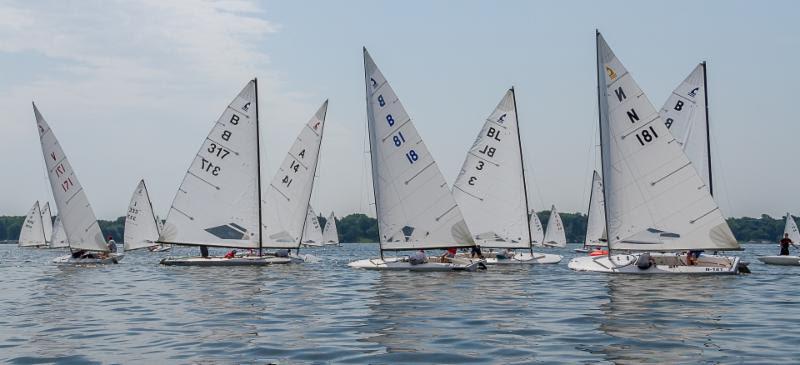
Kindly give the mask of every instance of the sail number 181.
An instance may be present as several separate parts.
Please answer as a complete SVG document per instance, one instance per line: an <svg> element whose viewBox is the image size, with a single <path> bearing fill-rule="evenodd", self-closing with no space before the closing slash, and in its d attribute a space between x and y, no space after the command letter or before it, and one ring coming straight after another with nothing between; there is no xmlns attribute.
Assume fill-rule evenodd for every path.
<svg viewBox="0 0 800 365"><path fill-rule="evenodd" d="M639 143L643 146L647 143L652 142L654 139L658 138L658 135L652 126L649 126L648 128L635 135Z"/></svg>

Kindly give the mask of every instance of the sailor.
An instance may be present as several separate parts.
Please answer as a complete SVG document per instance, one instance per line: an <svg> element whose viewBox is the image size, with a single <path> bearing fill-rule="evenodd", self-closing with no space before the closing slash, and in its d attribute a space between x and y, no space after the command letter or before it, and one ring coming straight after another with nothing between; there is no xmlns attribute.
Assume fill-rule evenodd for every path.
<svg viewBox="0 0 800 365"><path fill-rule="evenodd" d="M443 263L447 263L451 261L449 260L453 258L456 256L457 252L457 248L453 247L449 247L441 257L441 262Z"/></svg>
<svg viewBox="0 0 800 365"><path fill-rule="evenodd" d="M235 256L237 252L236 250L232 250L230 251L224 255L225 260L226 259L230 259L235 258Z"/></svg>
<svg viewBox="0 0 800 365"><path fill-rule="evenodd" d="M209 258L209 252L207 246L200 246L201 256L203 258Z"/></svg>
<svg viewBox="0 0 800 365"><path fill-rule="evenodd" d="M409 256L409 262L413 265L422 264L426 262L427 258L424 250L422 249L421 249Z"/></svg>
<svg viewBox="0 0 800 365"><path fill-rule="evenodd" d="M108 242L107 247L109 252L112 253L116 253L117 251L117 247L115 242L112 237L113 236L108 236Z"/></svg>
<svg viewBox="0 0 800 365"><path fill-rule="evenodd" d="M476 256L481 259L484 259L481 249L479 245L475 245L477 246L473 246L471 250L471 258L475 258Z"/></svg>
<svg viewBox="0 0 800 365"><path fill-rule="evenodd" d="M785 233L783 238L780 241L780 255L783 256L787 256L790 254L789 251L789 246L790 244L794 245L793 241L789 238L789 234Z"/></svg>

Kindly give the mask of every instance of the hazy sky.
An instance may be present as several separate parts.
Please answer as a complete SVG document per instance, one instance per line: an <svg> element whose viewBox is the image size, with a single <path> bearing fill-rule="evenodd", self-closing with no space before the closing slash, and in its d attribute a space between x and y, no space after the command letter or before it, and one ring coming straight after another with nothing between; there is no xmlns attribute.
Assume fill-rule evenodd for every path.
<svg viewBox="0 0 800 365"><path fill-rule="evenodd" d="M0 196L0 215L24 215L35 200L51 197L30 102L34 99L65 150L100 219L123 216L139 178L146 179L156 211L164 216L197 149L224 108L250 78L259 77L264 179L269 180L300 129L325 99L331 99L312 204L317 212L344 214L363 212L374 216L366 150L364 76L361 46L366 46L406 107L448 181L452 183L479 128L510 85L516 88L531 203L539 211L555 203L562 212L586 211L592 168L596 165L597 115L594 34L597 27L657 108L700 60L707 60L716 197L727 216L800 214L799 122L795 108L800 91L800 2L786 1L617 1L284 1L280 2L222 1L0 1L0 170L3 174Z"/></svg>

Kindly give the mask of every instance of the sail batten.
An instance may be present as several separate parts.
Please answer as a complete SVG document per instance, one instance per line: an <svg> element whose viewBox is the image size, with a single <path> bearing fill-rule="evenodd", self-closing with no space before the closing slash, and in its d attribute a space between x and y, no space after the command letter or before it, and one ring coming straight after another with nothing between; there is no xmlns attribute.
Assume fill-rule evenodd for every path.
<svg viewBox="0 0 800 365"><path fill-rule="evenodd" d="M597 37L601 149L604 193L609 244L613 250L656 251L707 249L712 250L739 249L739 245L704 182L679 144L653 106L598 32Z"/></svg>
<svg viewBox="0 0 800 365"><path fill-rule="evenodd" d="M406 250L422 248L466 247L474 246L474 242L460 210L442 174L397 96L366 50L364 50L366 98L371 159L373 191L375 200L381 250Z"/></svg>

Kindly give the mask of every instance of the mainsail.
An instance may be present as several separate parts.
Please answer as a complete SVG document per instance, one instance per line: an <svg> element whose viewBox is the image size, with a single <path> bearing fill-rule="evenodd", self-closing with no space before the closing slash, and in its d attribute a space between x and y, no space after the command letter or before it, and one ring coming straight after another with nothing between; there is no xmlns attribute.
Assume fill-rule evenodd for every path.
<svg viewBox="0 0 800 365"><path fill-rule="evenodd" d="M475 242L483 247L506 248L531 248L531 242L527 212L527 201L523 175L523 168L514 91L510 88L486 120L474 143L468 153L453 187L453 196L463 214Z"/></svg>
<svg viewBox="0 0 800 365"><path fill-rule="evenodd" d="M321 246L323 242L323 233L316 214L311 206L308 206L308 211L303 231L302 240L302 244Z"/></svg>
<svg viewBox="0 0 800 365"><path fill-rule="evenodd" d="M328 103L327 99L302 129L273 178L265 193L262 211L264 215L263 220L262 234L264 238L264 247L287 248L296 248L300 245L305 223L310 209L309 203L312 191L319 155Z"/></svg>
<svg viewBox="0 0 800 365"><path fill-rule="evenodd" d="M467 247L475 245L462 215L442 174L396 95L366 50L364 50L367 113L370 144L372 175L381 250L405 250L421 248Z"/></svg>
<svg viewBox="0 0 800 365"><path fill-rule="evenodd" d="M45 237L46 242L50 242L53 231L53 226L52 215L50 207L49 202L46 202L44 206L43 206L41 210L41 214Z"/></svg>
<svg viewBox="0 0 800 365"><path fill-rule="evenodd" d="M530 213L529 224L531 234L532 246L543 246L544 238L544 229L542 224L536 212L533 209Z"/></svg>
<svg viewBox="0 0 800 365"><path fill-rule="evenodd" d="M124 248L126 251L155 246L160 233L159 228L144 180L140 180L135 190L131 199L125 221L124 232Z"/></svg>
<svg viewBox="0 0 800 365"><path fill-rule="evenodd" d="M543 243L545 246L554 247L566 247L566 237L563 223L554 205L553 205L551 209L550 215L547 223L547 227Z"/></svg>
<svg viewBox="0 0 800 365"><path fill-rule="evenodd" d="M53 227L53 234L49 246L51 248L62 248L69 247L69 242L67 241L66 234L63 227L60 216L56 216L55 221Z"/></svg>
<svg viewBox="0 0 800 365"><path fill-rule="evenodd" d="M594 171L592 182L592 186L590 194L590 201L589 205L587 226L584 246L607 246L605 211L602 180L598 172Z"/></svg>
<svg viewBox="0 0 800 365"><path fill-rule="evenodd" d="M338 231L336 223L336 217L332 211L327 220L323 230L323 242L326 244L338 244L339 242Z"/></svg>
<svg viewBox="0 0 800 365"><path fill-rule="evenodd" d="M793 243L797 244L800 243L800 232L798 231L798 227L790 213L787 213L786 217L786 221L785 225L784 234L788 234Z"/></svg>
<svg viewBox="0 0 800 365"><path fill-rule="evenodd" d="M77 177L53 132L35 105L33 106L39 133L42 150L53 194L67 239L71 248L99 251L109 251L88 199Z"/></svg>
<svg viewBox="0 0 800 365"><path fill-rule="evenodd" d="M718 250L739 249L739 245L702 179L653 106L598 32L597 37L598 87L602 165L609 244L612 249L648 251L663 250Z"/></svg>
<svg viewBox="0 0 800 365"><path fill-rule="evenodd" d="M42 246L46 245L44 228L42 222L42 216L40 210L39 202L37 200L27 215L21 229L18 241L18 245L21 247L29 247Z"/></svg>
<svg viewBox="0 0 800 365"><path fill-rule="evenodd" d="M713 193L712 181L707 108L706 66L704 62L697 66L673 92L660 111L661 118L683 150L709 189Z"/></svg>
<svg viewBox="0 0 800 365"><path fill-rule="evenodd" d="M261 243L259 224L260 219L259 190L259 162L257 98L256 80L251 80L228 106L215 123L192 162L175 196L159 240L163 243L249 248L259 248Z"/></svg>

